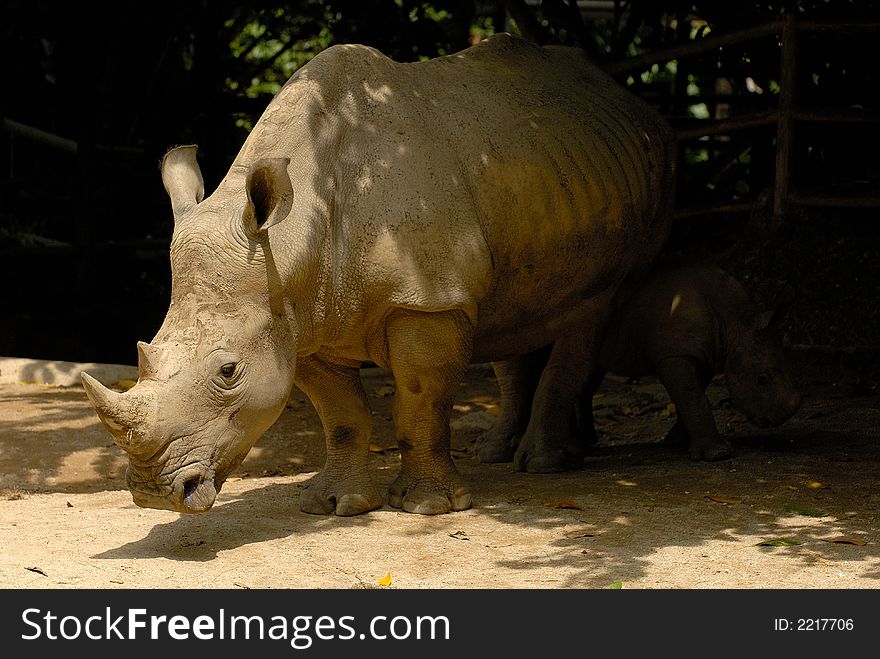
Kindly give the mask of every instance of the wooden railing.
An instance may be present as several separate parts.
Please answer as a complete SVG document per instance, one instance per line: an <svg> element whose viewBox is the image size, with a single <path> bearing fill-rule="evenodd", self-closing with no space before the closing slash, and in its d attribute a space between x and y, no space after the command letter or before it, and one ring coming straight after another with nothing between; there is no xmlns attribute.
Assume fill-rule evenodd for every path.
<svg viewBox="0 0 880 659"><path fill-rule="evenodd" d="M792 206L824 206L854 208L880 208L880 196L850 196L806 195L798 192L793 180L792 163L796 140L795 125L799 122L863 123L880 123L880 113L854 109L812 108L798 107L796 100L796 54L800 33L880 33L880 22L855 23L800 21L792 14L787 14L784 19L721 35L708 37L605 65L605 70L614 76L645 70L653 65L695 56L756 39L781 36L781 45L778 108L773 110L745 114L722 119L702 121L698 124L679 128L676 133L680 143L715 135L727 134L759 127L776 126L775 167L773 189L773 213L777 221L784 217ZM690 217L714 213L747 211L754 207L754 201L724 201L711 206L699 208L679 208L676 217Z"/></svg>

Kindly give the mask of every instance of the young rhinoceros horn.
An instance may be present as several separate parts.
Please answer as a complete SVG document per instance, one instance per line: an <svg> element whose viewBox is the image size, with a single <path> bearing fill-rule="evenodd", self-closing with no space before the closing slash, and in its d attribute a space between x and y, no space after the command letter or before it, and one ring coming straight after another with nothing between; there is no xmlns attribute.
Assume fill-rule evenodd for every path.
<svg viewBox="0 0 880 659"><path fill-rule="evenodd" d="M146 449L144 433L156 413L156 404L152 391L136 390L137 386L126 393L119 393L111 390L86 373L82 373L81 378L86 393L104 426L111 434L118 445L128 452L139 449Z"/></svg>

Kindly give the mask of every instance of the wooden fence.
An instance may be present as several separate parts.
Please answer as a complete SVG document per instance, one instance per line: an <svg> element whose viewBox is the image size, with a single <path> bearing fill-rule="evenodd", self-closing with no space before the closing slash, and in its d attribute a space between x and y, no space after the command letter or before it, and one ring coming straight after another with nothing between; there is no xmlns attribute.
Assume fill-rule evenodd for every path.
<svg viewBox="0 0 880 659"><path fill-rule="evenodd" d="M880 208L880 196L811 195L800 192L793 178L793 159L797 137L796 124L803 122L844 123L880 123L880 113L865 110L800 107L797 103L797 57L799 34L848 34L864 38L880 32L880 23L821 22L800 20L793 14L787 14L784 19L725 34L705 38L605 65L606 71L615 76L647 70L654 64L663 65L672 60L681 60L752 40L777 37L781 39L778 108L771 110L744 114L727 118L701 121L696 125L677 128L677 133L680 144L716 135L729 134L761 127L776 126L776 140L773 194L773 214L778 223L793 206L812 207ZM742 201L725 201L703 207L677 208L677 218L752 210L756 199Z"/></svg>

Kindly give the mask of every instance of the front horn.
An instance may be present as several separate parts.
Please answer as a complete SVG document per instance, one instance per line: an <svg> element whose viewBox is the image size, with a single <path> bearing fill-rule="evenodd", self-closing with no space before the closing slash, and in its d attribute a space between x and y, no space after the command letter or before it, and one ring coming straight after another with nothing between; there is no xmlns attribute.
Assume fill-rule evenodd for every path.
<svg viewBox="0 0 880 659"><path fill-rule="evenodd" d="M112 391L83 371L81 375L82 384L89 399L106 429L110 432L117 444L125 450L129 450L142 441L143 437L142 433L154 411L154 403L151 392L135 391L136 387L124 394Z"/></svg>

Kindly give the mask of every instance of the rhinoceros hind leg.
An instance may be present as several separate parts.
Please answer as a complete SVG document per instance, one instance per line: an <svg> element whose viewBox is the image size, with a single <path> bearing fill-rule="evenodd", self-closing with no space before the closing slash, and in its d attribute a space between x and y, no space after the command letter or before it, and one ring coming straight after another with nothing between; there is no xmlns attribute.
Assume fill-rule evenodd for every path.
<svg viewBox="0 0 880 659"><path fill-rule="evenodd" d="M371 481L368 469L371 417L359 373L359 363L340 364L327 361L317 356L301 359L297 367L296 383L308 396L317 410L325 430L327 457L323 470L309 482L300 495L300 510L313 514L336 514L342 516L356 515L381 507L385 499Z"/></svg>
<svg viewBox="0 0 880 659"><path fill-rule="evenodd" d="M389 505L420 514L436 514L469 508L471 504L471 493L460 477L450 454L450 419L455 392L463 378L471 353L473 328L466 316L458 311L426 312L398 309L386 323L387 359L395 378L396 388L393 410L395 429L401 453L401 472L389 489Z"/></svg>
<svg viewBox="0 0 880 659"><path fill-rule="evenodd" d="M588 327L582 330L559 338L554 344L547 364L543 371L535 394L528 426L514 456L514 465L517 470L532 473L549 473L581 468L587 448L575 430L577 401L595 367L595 356L598 351L597 338L599 333Z"/></svg>
<svg viewBox="0 0 880 659"><path fill-rule="evenodd" d="M690 442L690 438L686 429L680 417L676 421L674 426L667 432L663 439L663 443L668 446L677 447L686 447Z"/></svg>
<svg viewBox="0 0 880 659"><path fill-rule="evenodd" d="M492 363L500 393L500 413L495 425L478 438L475 445L475 455L481 463L499 463L512 461L521 437L528 425L534 393L550 352L550 346L543 348L509 360Z"/></svg>

